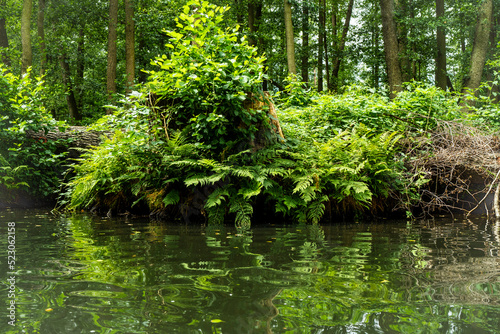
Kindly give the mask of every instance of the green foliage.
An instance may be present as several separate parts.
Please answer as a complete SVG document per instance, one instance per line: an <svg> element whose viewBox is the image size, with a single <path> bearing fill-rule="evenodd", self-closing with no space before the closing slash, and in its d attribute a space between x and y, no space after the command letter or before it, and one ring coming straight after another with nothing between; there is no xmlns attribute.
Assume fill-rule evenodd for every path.
<svg viewBox="0 0 500 334"><path fill-rule="evenodd" d="M60 149L68 143L64 141L47 141L45 134L50 130L64 127L62 123L56 122L44 107L45 91L41 80L28 75L20 78L8 72L0 64L0 107L3 113L0 117L0 156L2 160L3 176L0 183L10 188L29 185L28 191L33 195L52 196L58 185L60 176L63 168L62 164L65 153Z"/></svg>
<svg viewBox="0 0 500 334"><path fill-rule="evenodd" d="M170 53L156 59L153 63L160 69L150 72L149 82L139 92L135 92L122 100L113 115L101 119L96 125L97 129L119 129L111 139L85 153L75 170L77 175L70 181L67 201L70 209L96 208L105 211L147 207L150 212L189 216L196 211L214 227L231 218L241 230L249 229L256 205L264 205L285 218L300 222L318 223L328 211L366 213L396 193L413 194L417 189L409 186L413 179L405 174L403 163L398 155L400 138L409 133L423 133L435 126L434 117L448 118L453 102L444 92L427 86L410 85L409 91L393 101L361 87L351 87L341 96L317 96L305 90L297 79L291 77L287 96L282 99L283 106L290 106L279 113L286 140L257 149L244 147L256 133L256 125L267 117L266 113L244 108L250 94L259 94L262 77L262 60L246 42L238 39L235 30L224 31L219 28L225 9L195 1L197 11L186 6L178 21L179 31L168 33L171 38Z"/></svg>
<svg viewBox="0 0 500 334"><path fill-rule="evenodd" d="M347 128L351 128L360 124L370 129L376 133L387 131L397 131L414 135L420 135L435 128L437 119L449 120L458 117L461 108L458 104L458 97L452 97L447 93L433 86L412 83L407 85L407 90L403 91L392 101L373 90L360 86L347 87L343 95L324 95L317 99L310 107L305 109L289 108L282 114L285 121L285 128L292 137L303 137L312 135L315 140L324 141Z"/></svg>
<svg viewBox="0 0 500 334"><path fill-rule="evenodd" d="M324 143L307 143L289 146L280 143L256 152L246 151L231 155L221 162L209 158L210 154L194 144L186 144L180 132L174 133L167 145L160 141L149 141L136 131L115 134L113 139L85 154L80 164L75 167L77 175L69 184L71 191L71 208L77 209L101 206L117 208L142 202L148 204L150 211L194 205L192 195L200 192L206 193L200 210L205 213L210 223L217 224L232 216L237 226L244 228L249 227L254 208L259 198L274 205L276 212L300 221L318 222L323 217L326 203L331 201L335 203L352 202L355 211L369 206L374 196L387 197L390 191L395 191L392 182L401 175L394 168L393 157L397 141L401 138L395 133L386 133L370 137L367 131L359 130L347 131Z"/></svg>
<svg viewBox="0 0 500 334"><path fill-rule="evenodd" d="M284 108L293 107L306 107L312 103L315 98L317 98L318 94L310 88L306 88L306 84L300 81L296 75L291 74L286 78L287 83L284 94L279 101Z"/></svg>
<svg viewBox="0 0 500 334"><path fill-rule="evenodd" d="M158 69L149 71L150 76L147 86L157 99L158 111L165 120L165 125L172 128L186 128L198 142L203 143L204 147L218 153L237 148L253 137L257 130L255 125L261 122L266 116L261 110L246 111L244 102L252 98L262 99L261 85L263 78L263 66L264 58L256 56L256 48L251 47L244 38L238 38L238 28L222 30L220 27L227 9L210 4L205 1L192 1L185 7L177 20L177 31L165 31L170 37L170 42L166 45L169 53L156 58L153 63Z"/></svg>

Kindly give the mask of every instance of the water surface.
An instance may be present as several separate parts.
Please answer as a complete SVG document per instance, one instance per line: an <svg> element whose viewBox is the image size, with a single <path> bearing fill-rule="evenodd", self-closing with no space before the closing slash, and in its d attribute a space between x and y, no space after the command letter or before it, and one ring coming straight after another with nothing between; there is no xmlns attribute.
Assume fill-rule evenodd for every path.
<svg viewBox="0 0 500 334"><path fill-rule="evenodd" d="M188 227L136 219L105 219L82 215L58 219L45 211L22 211L2 210L0 214L0 302L0 333L325 333L500 333L500 289L499 224L489 223L482 217L471 220L445 218L433 221L406 221L363 224L334 224L326 226L267 226L240 233L231 227ZM16 242L16 326L8 326L9 274L7 255L9 222L15 222Z"/></svg>

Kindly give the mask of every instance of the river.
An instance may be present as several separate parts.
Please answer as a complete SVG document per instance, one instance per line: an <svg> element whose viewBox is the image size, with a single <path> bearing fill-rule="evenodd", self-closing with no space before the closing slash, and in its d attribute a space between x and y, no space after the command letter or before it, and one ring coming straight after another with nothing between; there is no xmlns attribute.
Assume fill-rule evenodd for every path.
<svg viewBox="0 0 500 334"><path fill-rule="evenodd" d="M175 225L145 219L103 218L86 215L56 217L43 210L5 210L0 211L0 301L0 333L127 333L471 333L500 333L500 224L487 222L484 216L471 219L446 217L423 221L383 221L368 223L340 223L322 226L266 225L243 232L229 226L212 227Z"/></svg>

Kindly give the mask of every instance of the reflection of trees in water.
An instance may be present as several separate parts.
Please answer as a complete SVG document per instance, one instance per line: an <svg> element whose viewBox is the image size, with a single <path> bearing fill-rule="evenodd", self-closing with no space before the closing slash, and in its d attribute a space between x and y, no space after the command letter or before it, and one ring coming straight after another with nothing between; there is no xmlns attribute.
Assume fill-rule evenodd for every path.
<svg viewBox="0 0 500 334"><path fill-rule="evenodd" d="M346 328L359 322L360 315L386 322L385 328L392 324L405 322L398 315L414 314L410 309L416 305L423 308L446 307L452 304L499 305L500 292L498 252L500 223L445 221L439 224L431 222L352 224L323 226L315 225L258 229L242 232L227 226L189 228L152 222L86 219L72 222L67 232L75 241L72 249L89 268L78 279L97 279L111 286L121 284L134 299L131 304L138 319L143 316L158 333L168 328L182 329L189 325L209 333L215 329L230 333L271 333L271 329L296 328ZM119 298L108 300L108 295L103 294L101 308L106 310L108 302L118 309L123 306ZM416 314L417 321L427 321L427 315ZM109 316L115 320L119 315Z"/></svg>
<svg viewBox="0 0 500 334"><path fill-rule="evenodd" d="M408 242L401 252L402 268L401 283L405 290L406 299L413 301L426 300L439 302L496 305L500 304L500 266L498 228L499 224L495 222L493 226L489 226L487 222L474 222L465 220L461 222L450 222L443 224L437 224L430 222L421 222L409 236Z"/></svg>
<svg viewBox="0 0 500 334"><path fill-rule="evenodd" d="M274 298L281 293L282 288L266 288L262 285L258 286L250 284L239 291L234 291L234 298L222 300L222 305L217 305L217 312L231 316L224 319L221 325L222 332L235 333L264 333L272 333L271 322L279 313L279 311L273 302Z"/></svg>

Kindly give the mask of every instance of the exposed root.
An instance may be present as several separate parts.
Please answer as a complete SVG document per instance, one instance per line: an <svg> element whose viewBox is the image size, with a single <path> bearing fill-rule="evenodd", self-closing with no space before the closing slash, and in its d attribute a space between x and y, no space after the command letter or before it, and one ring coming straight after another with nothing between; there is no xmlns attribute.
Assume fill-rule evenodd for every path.
<svg viewBox="0 0 500 334"><path fill-rule="evenodd" d="M429 181L426 185L420 188L420 198L415 205L423 215L428 216L436 212L446 212L451 213L462 212L468 215L477 209L487 198L500 175L499 167L500 153L500 139L477 128L453 121L441 121L436 129L429 135L409 144L406 152L407 160L407 171L416 179L420 177Z"/></svg>

